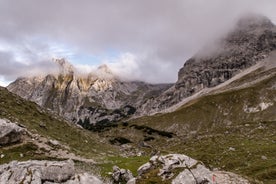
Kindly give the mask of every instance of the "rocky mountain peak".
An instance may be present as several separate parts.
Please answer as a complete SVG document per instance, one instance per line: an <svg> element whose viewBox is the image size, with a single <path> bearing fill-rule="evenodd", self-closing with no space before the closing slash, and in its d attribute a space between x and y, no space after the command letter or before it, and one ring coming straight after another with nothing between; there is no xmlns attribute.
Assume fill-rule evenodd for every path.
<svg viewBox="0 0 276 184"><path fill-rule="evenodd" d="M272 52L276 50L276 29L272 22L264 16L256 15L248 15L240 18L235 28L223 37L209 44L207 49L200 50L197 54L186 61L183 67L179 70L178 79L173 88L172 88L160 96L156 99L150 101L144 106L147 111L157 112L165 109L182 101L182 100L195 94L206 88L214 87L228 80L248 68L260 62L264 61ZM209 48L212 48L210 52Z"/></svg>
<svg viewBox="0 0 276 184"><path fill-rule="evenodd" d="M108 66L109 65L104 64L102 65L100 65L97 69L95 73L96 74L98 78L105 79L114 79L116 78L112 71Z"/></svg>
<svg viewBox="0 0 276 184"><path fill-rule="evenodd" d="M265 28L272 28L274 26L272 22L265 16L258 14L246 14L239 19L237 23L237 27L240 29L248 29Z"/></svg>
<svg viewBox="0 0 276 184"><path fill-rule="evenodd" d="M243 70L266 58L272 51L276 49L276 33L275 26L269 19L264 16L258 15L248 15L240 18L237 23L237 27L218 42L217 46L217 52L207 57L200 56L200 53L190 59L185 63L183 68L179 72L179 78L176 87L185 89L186 93L184 96L189 96L193 93L205 87L212 87L224 82Z"/></svg>
<svg viewBox="0 0 276 184"><path fill-rule="evenodd" d="M57 64L58 64L59 69L59 73L63 75L72 74L74 73L74 69L73 65L68 62L65 58L54 58L53 61L54 62Z"/></svg>
<svg viewBox="0 0 276 184"><path fill-rule="evenodd" d="M105 64L101 65L97 68L98 71L102 71L108 73L112 73L109 67Z"/></svg>

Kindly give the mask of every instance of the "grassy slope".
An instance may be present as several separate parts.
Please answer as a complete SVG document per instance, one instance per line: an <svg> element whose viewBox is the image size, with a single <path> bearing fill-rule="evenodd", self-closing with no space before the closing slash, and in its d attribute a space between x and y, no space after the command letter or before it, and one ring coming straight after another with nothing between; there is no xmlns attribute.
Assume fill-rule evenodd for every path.
<svg viewBox="0 0 276 184"><path fill-rule="evenodd" d="M6 118L10 120L18 122L26 127L30 131L41 135L48 138L57 140L70 147L70 150L76 154L86 158L90 158L96 160L100 164L93 165L86 163L76 163L78 168L83 168L87 171L91 171L91 168L95 173L95 168L100 170L100 174L107 177L107 173L112 171L112 167L115 165L125 168L129 168L134 174L138 167L148 161L149 157L147 156L125 158L119 155L119 152L117 148L104 141L102 137L95 133L81 129L71 124L67 123L58 117L53 116L53 114L49 114L36 105L35 103L27 101L9 92L5 89L0 87L0 118ZM0 154L5 154L4 158L0 159L0 164L6 163L15 160L20 160L20 161L32 159L53 159L43 150L38 149L33 143L25 143L6 148L4 147L0 148ZM21 153L23 153L24 157L20 157ZM46 130L44 127L45 124ZM43 124L42 127L40 125Z"/></svg>
<svg viewBox="0 0 276 184"><path fill-rule="evenodd" d="M275 75L250 87L204 96L185 105L175 112L140 118L130 121L128 126L120 125L116 128L111 129L98 135L77 128L42 112L38 106L33 103L23 100L4 89L0 88L0 117L15 120L26 126L31 131L59 141L70 146L75 153L91 158L101 158L102 175L108 173L114 164L134 171L148 159L151 152L156 149L164 153L182 153L190 156L202 161L210 167L217 167L263 181L269 184L276 183L276 160L275 156L276 148L276 135L275 131L276 125L276 110ZM125 158L118 155L115 148L100 142L100 138L106 141L118 136L126 137L132 141L131 149L136 149L145 153L146 156ZM27 152L25 159L40 156L35 154L35 148L30 145L23 145L22 147L18 147L11 151L15 155L10 157L11 160L15 158L21 159L18 155L23 151ZM145 125L155 129L167 131L175 133L174 137L170 139L155 133L149 133L145 129L139 130L131 125ZM275 103L265 110L255 113L246 113L242 110L246 105L253 107L264 101ZM139 148L139 142L144 140L147 136L155 139L148 142L154 148ZM258 77L262 73L256 73L241 79L240 83L246 82L246 78ZM47 130L38 125L41 123L46 124ZM238 85L239 81L234 82L231 87ZM229 150L230 147L235 148L234 152ZM262 159L261 156L267 156L266 160ZM7 150L0 149L1 154Z"/></svg>
<svg viewBox="0 0 276 184"><path fill-rule="evenodd" d="M66 145L70 147L71 151L78 155L80 155L89 158L94 158L103 157L103 155L108 154L112 155L116 153L110 145L106 144L100 143L100 139L97 135L87 131L83 130L72 125L67 123L59 118L49 114L38 107L35 103L24 100L17 96L12 94L5 89L0 87L0 118L6 118L10 120L18 122L26 127L30 131L33 133L36 133L48 138L57 140ZM28 151L25 145L20 145L20 147L16 148L19 153L20 150L24 153ZM3 147L0 152L7 152ZM35 151L35 148L29 150ZM14 159L12 156L10 160ZM43 126L39 125L43 124ZM26 159L27 157L23 158Z"/></svg>
<svg viewBox="0 0 276 184"><path fill-rule="evenodd" d="M19 123L27 128L31 132L35 134L39 134L50 139L54 139L59 141L63 144L69 146L71 152L86 158L90 158L96 160L99 164L91 166L90 164L82 163L76 165L83 167L88 171L92 168L94 172L94 166L101 170L101 175L107 176L107 173L112 171L112 167L115 165L128 168L135 173L138 167L145 163L150 158L147 156L127 158L120 156L118 148L111 145L100 136L96 133L81 129L73 125L66 122L58 117L43 110L37 105L34 103L23 99L9 92L4 88L0 88L0 118L5 118ZM56 159L50 157L45 150L41 150L35 145L29 142L7 147L0 147L0 154L4 154L6 156L0 159L0 164L7 163L13 160L17 160L22 161L32 159ZM23 152L24 157L20 157Z"/></svg>
<svg viewBox="0 0 276 184"><path fill-rule="evenodd" d="M218 94L208 95L200 98L185 105L176 111L171 113L139 118L131 121L130 124L145 125L161 130L171 131L178 135L166 143L157 139L150 143L165 153L182 153L190 156L202 161L210 167L217 167L240 174L272 184L276 182L276 158L275 154L276 150L276 93L275 81L276 81L275 69L268 72L274 75L268 78L247 88L223 92ZM247 113L243 110L245 106L252 107L256 107L262 102L273 103L273 105L262 111L254 113ZM133 128L127 128L125 131L121 130L122 135L133 140ZM254 74L249 74L257 78L261 73L258 72ZM241 79L243 84L249 75ZM262 160L262 155L268 158ZM230 147L234 148L234 151L229 150ZM135 139L143 138L135 136ZM234 83L239 83L239 80Z"/></svg>

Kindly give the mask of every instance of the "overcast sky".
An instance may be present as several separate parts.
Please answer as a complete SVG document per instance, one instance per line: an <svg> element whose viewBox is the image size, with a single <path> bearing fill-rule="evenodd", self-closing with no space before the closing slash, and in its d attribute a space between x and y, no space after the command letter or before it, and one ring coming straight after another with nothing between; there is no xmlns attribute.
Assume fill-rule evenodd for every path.
<svg viewBox="0 0 276 184"><path fill-rule="evenodd" d="M161 0L23 0L0 0L0 85L4 85L20 76L35 75L51 72L54 66L50 58L57 57L64 57L81 70L87 70L98 66L104 63L108 64L115 73L132 80L142 80L155 83L176 81L178 70L183 66L184 62L207 43L224 34L232 27L237 18L246 13L259 13L269 17L275 24L276 20L276 0Z"/></svg>

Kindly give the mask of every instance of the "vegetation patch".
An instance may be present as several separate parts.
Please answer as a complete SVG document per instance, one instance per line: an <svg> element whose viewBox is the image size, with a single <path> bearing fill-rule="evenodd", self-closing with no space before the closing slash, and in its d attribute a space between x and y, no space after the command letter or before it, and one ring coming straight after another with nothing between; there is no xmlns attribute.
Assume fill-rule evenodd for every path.
<svg viewBox="0 0 276 184"><path fill-rule="evenodd" d="M144 139L145 142L151 141L156 139L155 138L151 136L146 136Z"/></svg>
<svg viewBox="0 0 276 184"><path fill-rule="evenodd" d="M46 152L39 151L38 147L32 143L28 142L30 143L26 143L12 146L8 147L4 147L0 148L0 153L1 157L0 160L0 164L8 163L15 160L20 161L24 161L32 159L33 160L54 159L49 157L48 157Z"/></svg>
<svg viewBox="0 0 276 184"><path fill-rule="evenodd" d="M118 124L110 121L109 119L104 119L94 124L91 124L89 119L88 117L84 119L84 121L80 119L79 118L78 124L82 126L84 128L91 131L96 132L104 132L110 130L111 128L115 128L118 127Z"/></svg>
<svg viewBox="0 0 276 184"><path fill-rule="evenodd" d="M93 134L87 130L81 129L77 126L65 121L61 118L42 109L36 104L23 99L9 92L4 88L0 88L0 118L5 118L10 120L14 122L17 122L26 127L30 132L41 135L49 139L57 140L62 144L69 146L71 151L78 155L90 158L97 159L98 157L102 157L102 153L113 155L119 152L109 144L100 143L101 138L97 134ZM43 124L43 127L40 125Z"/></svg>
<svg viewBox="0 0 276 184"><path fill-rule="evenodd" d="M113 145L121 145L131 143L133 142L128 139L123 137L117 137L108 141Z"/></svg>
<svg viewBox="0 0 276 184"><path fill-rule="evenodd" d="M134 176L137 176L137 171L139 167L147 162L151 158L148 156L143 156L137 157L139 156L131 157L127 157L116 156L112 157L108 157L103 160L101 160L97 166L99 167L101 171L101 175L106 177L110 177L109 173L112 172L112 168L115 164L116 165L121 168L128 169L132 172Z"/></svg>
<svg viewBox="0 0 276 184"><path fill-rule="evenodd" d="M148 134L148 135L157 134L163 137L172 138L174 134L175 133L170 132L162 131L157 130L147 126L143 125L141 126L133 124L134 125L129 126L132 127L138 130L144 130L142 131Z"/></svg>

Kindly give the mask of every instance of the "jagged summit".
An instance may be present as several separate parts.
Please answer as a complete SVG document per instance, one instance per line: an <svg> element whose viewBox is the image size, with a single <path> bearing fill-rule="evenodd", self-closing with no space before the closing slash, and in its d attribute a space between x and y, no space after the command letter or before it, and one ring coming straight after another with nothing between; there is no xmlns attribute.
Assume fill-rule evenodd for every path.
<svg viewBox="0 0 276 184"><path fill-rule="evenodd" d="M272 28L274 26L270 19L263 15L257 14L253 14L253 13L251 14L246 14L241 17L237 22L237 28L242 29L256 29L257 27L262 28Z"/></svg>
<svg viewBox="0 0 276 184"><path fill-rule="evenodd" d="M69 74L73 74L75 70L72 64L69 62L64 58L53 58L52 61L56 63L57 64L58 64L59 69L59 73L63 75Z"/></svg>
<svg viewBox="0 0 276 184"><path fill-rule="evenodd" d="M238 19L237 25L234 30L233 30L224 37L219 40L217 47L217 53L207 57L201 56L200 53L190 59L185 63L183 68L179 72L179 77L175 87L188 90L185 96L205 87L213 87L229 79L241 71L268 57L270 53L276 49L276 31L275 26L269 19L264 16L255 14L249 14ZM195 82L199 85L194 86Z"/></svg>
<svg viewBox="0 0 276 184"><path fill-rule="evenodd" d="M102 64L104 65L100 65L95 72L98 77L104 79L115 79L118 77L114 75L112 71L108 66L107 64Z"/></svg>
<svg viewBox="0 0 276 184"><path fill-rule="evenodd" d="M250 50L254 50L255 48L258 52L266 48L265 47L269 48L270 47L274 47L275 41L274 39L276 30L275 25L266 17L261 15L255 14L247 14L239 19L233 29L224 37L219 41L221 41L219 47L223 47L225 51L226 50L231 50L229 49L243 51L244 47Z"/></svg>
<svg viewBox="0 0 276 184"><path fill-rule="evenodd" d="M99 71L101 71L107 73L112 73L111 69L106 65L108 64L102 64L104 65L100 65L97 69Z"/></svg>
<svg viewBox="0 0 276 184"><path fill-rule="evenodd" d="M68 76L68 75L72 76L76 78L89 78L107 80L120 80L118 76L116 76L108 66L107 64L100 65L97 69L93 70L88 73L84 73L73 66L69 61L64 58L53 58L52 61L58 65L58 71L57 76L61 77L64 76Z"/></svg>

